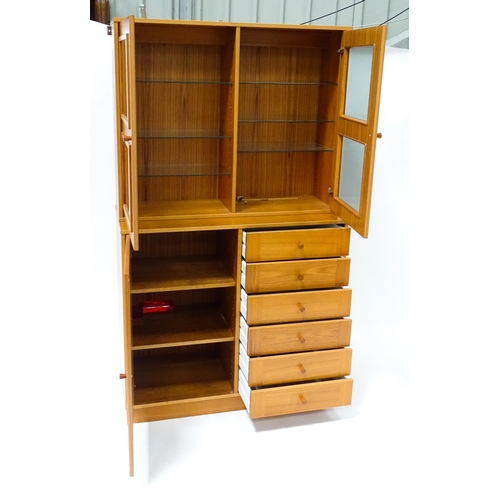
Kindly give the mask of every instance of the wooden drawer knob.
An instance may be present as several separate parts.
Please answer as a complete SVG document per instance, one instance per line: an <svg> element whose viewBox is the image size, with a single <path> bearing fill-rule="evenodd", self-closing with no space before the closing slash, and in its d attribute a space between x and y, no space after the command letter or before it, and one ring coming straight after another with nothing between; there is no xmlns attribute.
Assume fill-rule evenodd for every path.
<svg viewBox="0 0 500 500"><path fill-rule="evenodd" d="M305 343L305 338L303 338L303 337L300 333L297 335L299 340L301 343Z"/></svg>
<svg viewBox="0 0 500 500"><path fill-rule="evenodd" d="M305 246L301 243L298 243L298 247L299 249L303 249L304 247Z"/></svg>
<svg viewBox="0 0 500 500"><path fill-rule="evenodd" d="M121 380L126 378L126 374L120 373L119 377L120 379Z"/></svg>
<svg viewBox="0 0 500 500"><path fill-rule="evenodd" d="M305 311L305 307L300 303L297 303L297 305L300 311L303 312Z"/></svg>
<svg viewBox="0 0 500 500"><path fill-rule="evenodd" d="M300 275L299 273L298 278L301 282L304 278L305 277L301 274Z"/></svg>
<svg viewBox="0 0 500 500"><path fill-rule="evenodd" d="M306 370L302 364L299 364L298 366L302 374L305 374L306 372Z"/></svg>
<svg viewBox="0 0 500 500"><path fill-rule="evenodd" d="M301 394L299 394L299 399L303 402L301 403L306 404L307 402L306 398Z"/></svg>

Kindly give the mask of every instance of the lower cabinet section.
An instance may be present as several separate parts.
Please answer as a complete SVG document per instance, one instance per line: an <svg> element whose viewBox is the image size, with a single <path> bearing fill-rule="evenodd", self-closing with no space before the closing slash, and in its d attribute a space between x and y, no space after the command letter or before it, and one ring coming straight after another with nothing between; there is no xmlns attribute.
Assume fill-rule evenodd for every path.
<svg viewBox="0 0 500 500"><path fill-rule="evenodd" d="M239 380L239 391L251 418L259 418L312 411L351 404L352 390L353 383L352 379L344 378L314 382L262 388L250 388L241 370L240 369Z"/></svg>
<svg viewBox="0 0 500 500"><path fill-rule="evenodd" d="M135 423L221 412L248 409L251 419L305 412L351 404L352 382L349 378L352 356L350 347L351 325L350 312L352 291L348 288L350 263L348 256L349 229L340 227L322 228L246 230L241 229L179 232L141 235L141 249L130 253L128 239L124 239L124 313L128 363L127 400L130 422Z"/></svg>

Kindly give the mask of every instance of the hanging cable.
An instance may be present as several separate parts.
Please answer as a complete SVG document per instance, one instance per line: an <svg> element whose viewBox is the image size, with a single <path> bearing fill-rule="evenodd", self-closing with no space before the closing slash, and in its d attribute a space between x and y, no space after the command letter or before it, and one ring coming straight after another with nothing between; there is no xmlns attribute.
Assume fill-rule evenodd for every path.
<svg viewBox="0 0 500 500"><path fill-rule="evenodd" d="M356 5L363 3L366 0L361 0L353 4L338 10L324 15L314 19L301 23L301 25L307 24L312 22L337 13L353 7Z"/></svg>
<svg viewBox="0 0 500 500"><path fill-rule="evenodd" d="M387 23L388 23L405 12L409 10L409 7L408 7L394 16L379 25L381 26Z"/></svg>

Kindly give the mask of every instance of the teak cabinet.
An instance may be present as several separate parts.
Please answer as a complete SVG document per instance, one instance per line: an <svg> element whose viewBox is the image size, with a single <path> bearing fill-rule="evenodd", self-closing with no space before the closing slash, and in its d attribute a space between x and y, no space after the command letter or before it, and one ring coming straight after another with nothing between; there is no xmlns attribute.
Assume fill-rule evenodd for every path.
<svg viewBox="0 0 500 500"><path fill-rule="evenodd" d="M130 449L130 471L133 475L133 423L247 408L252 419L350 404L352 392L350 334L349 244L351 228L367 237L385 35L385 26L358 30L352 28L149 20L129 18L113 20L115 66L118 182L117 205L122 251L125 380Z"/></svg>

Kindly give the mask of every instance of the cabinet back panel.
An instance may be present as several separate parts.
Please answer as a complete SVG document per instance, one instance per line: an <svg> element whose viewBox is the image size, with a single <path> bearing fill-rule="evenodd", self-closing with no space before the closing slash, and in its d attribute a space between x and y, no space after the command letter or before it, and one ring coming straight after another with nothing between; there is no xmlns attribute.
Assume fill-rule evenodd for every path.
<svg viewBox="0 0 500 500"><path fill-rule="evenodd" d="M273 47L278 47L282 46L289 47L327 47L330 34L326 31L318 30L303 30L263 28L254 29L245 27L241 31L241 45Z"/></svg>
<svg viewBox="0 0 500 500"><path fill-rule="evenodd" d="M136 89L138 117L138 126L139 134L143 131L169 131L179 132L195 130L202 131L214 131L219 132L220 102L220 89L218 84L160 83L153 83L137 82Z"/></svg>
<svg viewBox="0 0 500 500"><path fill-rule="evenodd" d="M231 87L226 83L220 84L221 80L228 81L227 73L221 78L221 57L232 57L232 53L217 45L204 45L195 37L199 44L163 43L138 43L136 47L137 109L139 188L139 201L171 201L218 198L220 174L230 175L231 167L221 156L221 142L229 141L221 138L221 109L226 109L233 94L220 87ZM221 173L223 163L226 171Z"/></svg>
<svg viewBox="0 0 500 500"><path fill-rule="evenodd" d="M217 199L217 178L208 176L196 177L184 176L186 177L157 177L141 178L139 181L139 201L172 201L204 199Z"/></svg>
<svg viewBox="0 0 500 500"><path fill-rule="evenodd" d="M220 65L221 47L197 44L190 45L182 44L150 43L136 44L136 80L194 81L211 81L216 82L220 81Z"/></svg>
<svg viewBox="0 0 500 500"><path fill-rule="evenodd" d="M204 199L217 199L218 190L219 156L219 139L185 139L140 139L138 146L139 182L139 201L170 201Z"/></svg>
<svg viewBox="0 0 500 500"><path fill-rule="evenodd" d="M253 153L240 154L238 164L237 195L247 198L269 198L294 197L313 194L314 188L315 166L315 156L319 153L300 152L302 153Z"/></svg>
<svg viewBox="0 0 500 500"><path fill-rule="evenodd" d="M267 35L277 36L278 46L263 47L241 46L238 142L239 146L237 185L237 195L252 198L273 198L312 195L318 196L318 188L323 186L324 168L332 158L332 153L303 152L318 146L331 149L333 144L333 113L324 104L333 94L332 75L325 70L325 52L322 47L331 43L331 34L321 32L312 36L310 46L300 47L300 43L295 44L278 30L270 30ZM279 46L284 40L288 40L290 46ZM242 152L255 148L259 153Z"/></svg>
<svg viewBox="0 0 500 500"><path fill-rule="evenodd" d="M150 42L163 43L196 44L217 45L222 45L226 43L229 38L234 37L235 27L206 26L196 25L197 26L174 25L158 25L152 24L142 25L140 21L135 23L136 41L139 43L152 43Z"/></svg>
<svg viewBox="0 0 500 500"><path fill-rule="evenodd" d="M152 258L190 256L215 256L217 249L217 240L218 232L214 231L195 231L191 232L171 233L146 234L141 235L141 245L139 251L131 253L132 259L141 258Z"/></svg>
<svg viewBox="0 0 500 500"><path fill-rule="evenodd" d="M241 47L240 72L240 80L242 83L249 82L275 82L318 83L320 80L320 75L322 51L318 49L310 48L282 47Z"/></svg>
<svg viewBox="0 0 500 500"><path fill-rule="evenodd" d="M239 245L238 244L238 230L221 230L217 231L195 231L171 233L148 233L141 235L141 243L140 250L131 253L132 260L136 259L172 257L191 257L195 256L216 257L222 261L230 272L233 277L238 276L237 266Z"/></svg>

